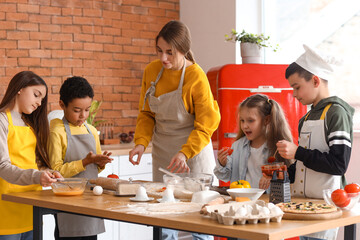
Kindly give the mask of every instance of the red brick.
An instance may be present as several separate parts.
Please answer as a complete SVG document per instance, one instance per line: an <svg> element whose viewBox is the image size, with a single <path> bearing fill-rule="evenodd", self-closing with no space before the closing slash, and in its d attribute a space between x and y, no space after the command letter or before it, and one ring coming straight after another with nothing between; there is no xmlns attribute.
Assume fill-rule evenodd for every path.
<svg viewBox="0 0 360 240"><path fill-rule="evenodd" d="M131 29L131 22L129 21L117 20L113 20L111 24L111 25L113 28L126 29Z"/></svg>
<svg viewBox="0 0 360 240"><path fill-rule="evenodd" d="M76 34L75 32L74 37L74 41L76 42L80 41L78 42L94 42L94 36L91 34Z"/></svg>
<svg viewBox="0 0 360 240"><path fill-rule="evenodd" d="M103 35L95 35L94 38L94 42L103 43L112 43L114 42L114 38L113 36Z"/></svg>
<svg viewBox="0 0 360 240"><path fill-rule="evenodd" d="M18 22L17 25L17 30L32 31L38 31L39 29L39 24L35 23L28 23Z"/></svg>
<svg viewBox="0 0 360 240"><path fill-rule="evenodd" d="M59 32L61 31L61 27L60 25L50 24L40 24L40 31L43 32Z"/></svg>
<svg viewBox="0 0 360 240"><path fill-rule="evenodd" d="M165 9L155 8L149 8L149 15L158 16L164 16L165 14Z"/></svg>
<svg viewBox="0 0 360 240"><path fill-rule="evenodd" d="M114 110L119 109L123 110L124 109L131 109L131 104L128 102L114 102L112 103L113 107Z"/></svg>
<svg viewBox="0 0 360 240"><path fill-rule="evenodd" d="M30 57L47 58L51 58L51 50L39 49L30 49L29 51L29 55Z"/></svg>
<svg viewBox="0 0 360 240"><path fill-rule="evenodd" d="M141 49L140 53L142 54L146 54L146 55L150 54L151 55L156 54L156 51L155 46L152 46L148 47L141 47Z"/></svg>
<svg viewBox="0 0 360 240"><path fill-rule="evenodd" d="M18 48L21 49L34 49L34 48L36 49L40 47L40 42L36 40L19 40L18 43Z"/></svg>
<svg viewBox="0 0 360 240"><path fill-rule="evenodd" d="M40 14L43 15L52 15L50 16L57 15L61 15L61 8L57 7L45 6L40 6Z"/></svg>
<svg viewBox="0 0 360 240"><path fill-rule="evenodd" d="M84 62L83 67L86 68L102 68L103 66L103 62L100 60L84 60Z"/></svg>
<svg viewBox="0 0 360 240"><path fill-rule="evenodd" d="M6 16L5 18L5 13L4 12L0 12L0 20L5 20Z"/></svg>
<svg viewBox="0 0 360 240"><path fill-rule="evenodd" d="M81 33L81 26L67 25L62 25L61 28L61 32L64 33Z"/></svg>
<svg viewBox="0 0 360 240"><path fill-rule="evenodd" d="M16 22L8 21L0 21L0 29L3 29L12 30L16 29Z"/></svg>
<svg viewBox="0 0 360 240"><path fill-rule="evenodd" d="M104 49L104 48L103 44L97 43L84 43L84 50L91 51L103 51Z"/></svg>
<svg viewBox="0 0 360 240"><path fill-rule="evenodd" d="M128 45L132 43L132 41L131 37L114 37L114 42L115 44Z"/></svg>
<svg viewBox="0 0 360 240"><path fill-rule="evenodd" d="M93 24L97 26L112 26L113 21L114 21L113 19L105 18L94 18L93 20Z"/></svg>
<svg viewBox="0 0 360 240"><path fill-rule="evenodd" d="M101 17L102 15L102 10L100 9L83 9L83 16L88 17Z"/></svg>
<svg viewBox="0 0 360 240"><path fill-rule="evenodd" d="M51 40L51 33L47 32L30 32L30 39L33 40Z"/></svg>
<svg viewBox="0 0 360 240"><path fill-rule="evenodd" d="M17 4L17 11L20 12L35 13L39 13L40 10L39 5L27 4Z"/></svg>
<svg viewBox="0 0 360 240"><path fill-rule="evenodd" d="M103 34L106 35L114 35L112 36L119 35L117 36L121 35L121 30L116 28L108 27L103 27Z"/></svg>
<svg viewBox="0 0 360 240"><path fill-rule="evenodd" d="M113 86L101 85L95 85L93 88L95 94L98 93L113 93ZM102 104L102 108L104 107Z"/></svg>
<svg viewBox="0 0 360 240"><path fill-rule="evenodd" d="M140 22L143 23L152 23L157 22L157 17L149 15L144 15L140 16Z"/></svg>
<svg viewBox="0 0 360 240"><path fill-rule="evenodd" d="M57 59L48 59L45 58L41 59L41 66L44 67L61 67L61 60Z"/></svg>
<svg viewBox="0 0 360 240"><path fill-rule="evenodd" d="M70 24L74 23L72 21L72 17L68 16L67 17L61 16L52 16L51 21L52 24Z"/></svg>
<svg viewBox="0 0 360 240"><path fill-rule="evenodd" d="M6 12L7 13L12 12L16 12L16 4L12 3L0 3L0 8L2 12Z"/></svg>
<svg viewBox="0 0 360 240"><path fill-rule="evenodd" d="M30 14L29 17L29 22L35 23L39 23L50 24L51 22L51 17L47 15Z"/></svg>
<svg viewBox="0 0 360 240"><path fill-rule="evenodd" d="M144 1L142 0L123 0L122 3L124 5L134 5L138 6L142 5ZM152 2L154 2L153 0Z"/></svg>
<svg viewBox="0 0 360 240"><path fill-rule="evenodd" d="M55 68L52 68L51 71L51 75L54 76L70 76L71 74L72 69L70 68L66 68L59 67Z"/></svg>
<svg viewBox="0 0 360 240"><path fill-rule="evenodd" d="M102 27L98 26L82 26L82 33L100 34L102 34Z"/></svg>
<svg viewBox="0 0 360 240"><path fill-rule="evenodd" d="M114 53L113 56L114 60L129 61L132 59L132 55L130 54L122 54L124 53L118 54Z"/></svg>
<svg viewBox="0 0 360 240"><path fill-rule="evenodd" d="M121 113L122 111L122 116L127 118L128 117L137 117L138 113L138 111L136 110L122 110Z"/></svg>
<svg viewBox="0 0 360 240"><path fill-rule="evenodd" d="M150 45L150 41L148 39L134 38L132 40L132 45L135 46L148 46Z"/></svg>
<svg viewBox="0 0 360 240"><path fill-rule="evenodd" d="M139 53L140 51L140 47L136 46L124 46L123 49L124 49L124 53Z"/></svg>
<svg viewBox="0 0 360 240"><path fill-rule="evenodd" d="M52 58L72 58L73 56L73 52L70 50L52 50L51 52Z"/></svg>
<svg viewBox="0 0 360 240"><path fill-rule="evenodd" d="M79 42L63 42L62 44L62 48L65 49L74 49L78 50L82 49L80 50L84 49L84 47L83 43Z"/></svg>
<svg viewBox="0 0 360 240"><path fill-rule="evenodd" d="M122 81L120 77L118 76L114 77L104 77L103 80L103 85L108 86L106 85L110 85L114 87L115 87L119 85L122 85ZM116 93L115 90L114 93Z"/></svg>
<svg viewBox="0 0 360 240"><path fill-rule="evenodd" d="M144 55L134 55L133 57L133 61L136 62L148 63L150 61L148 56Z"/></svg>
<svg viewBox="0 0 360 240"><path fill-rule="evenodd" d="M132 30L143 31L148 30L148 24L141 23L137 23L133 22L132 24L131 22L131 28Z"/></svg>
<svg viewBox="0 0 360 240"><path fill-rule="evenodd" d="M121 94L105 94L103 97L104 101L122 101L121 96Z"/></svg>
<svg viewBox="0 0 360 240"><path fill-rule="evenodd" d="M137 94L121 94L122 96L122 101L135 102L139 102L139 95Z"/></svg>
<svg viewBox="0 0 360 240"><path fill-rule="evenodd" d="M107 60L112 60L113 58L113 53L99 52L93 52L94 56L94 59Z"/></svg>
<svg viewBox="0 0 360 240"><path fill-rule="evenodd" d="M131 86L127 86L121 85L123 86L114 86L114 92L117 93L131 93L133 92L133 88Z"/></svg>
<svg viewBox="0 0 360 240"><path fill-rule="evenodd" d="M118 70L119 69L115 69L113 70L114 76L123 77L127 77L131 76L131 70L126 69L122 69Z"/></svg>
<svg viewBox="0 0 360 240"><path fill-rule="evenodd" d="M94 7L95 9L99 9L112 10L113 6L113 4L112 3L108 3L100 2L96 1L95 3L94 1Z"/></svg>
<svg viewBox="0 0 360 240"><path fill-rule="evenodd" d="M9 76L9 80L15 75L19 72L28 70L28 67L21 67L15 66L17 67L13 67L7 68L5 70L6 74L4 75Z"/></svg>
<svg viewBox="0 0 360 240"><path fill-rule="evenodd" d="M73 19L73 24L86 25L93 25L93 18L89 17L84 17L74 16Z"/></svg>
<svg viewBox="0 0 360 240"><path fill-rule="evenodd" d="M0 39L5 39L7 34L7 31L3 30L0 30Z"/></svg>
<svg viewBox="0 0 360 240"><path fill-rule="evenodd" d="M13 67L18 66L17 58L2 57L1 59L0 57L0 66L7 67Z"/></svg>
<svg viewBox="0 0 360 240"><path fill-rule="evenodd" d="M122 12L121 18L123 21L138 22L140 18L140 15L131 14L123 13Z"/></svg>
<svg viewBox="0 0 360 240"><path fill-rule="evenodd" d="M9 57L29 57L29 50L25 50L11 49L7 49L6 52L6 56ZM1 50L0 49L0 56L5 56L5 52L3 55Z"/></svg>
<svg viewBox="0 0 360 240"><path fill-rule="evenodd" d="M121 13L116 11L111 11L103 10L103 17L106 18L117 19L121 19Z"/></svg>
<svg viewBox="0 0 360 240"><path fill-rule="evenodd" d="M114 76L113 71L112 69L94 69L94 76L105 77L110 77Z"/></svg>
<svg viewBox="0 0 360 240"><path fill-rule="evenodd" d="M102 49L106 52L121 52L123 51L123 47L121 45L113 44L104 44L104 49Z"/></svg>
<svg viewBox="0 0 360 240"><path fill-rule="evenodd" d="M49 41L41 41L41 48L44 49L61 49L62 47L62 46L61 42Z"/></svg>
<svg viewBox="0 0 360 240"><path fill-rule="evenodd" d="M123 69L141 69L141 63L137 63L132 61L127 61L122 63ZM131 60L133 58L132 54L131 56Z"/></svg>
<svg viewBox="0 0 360 240"><path fill-rule="evenodd" d="M32 57L33 58L19 58L18 61L19 66L40 66L40 58L36 58Z"/></svg>
<svg viewBox="0 0 360 240"><path fill-rule="evenodd" d="M166 9L175 10L176 3L175 5L175 3L165 2L159 2L159 8L162 9Z"/></svg>
<svg viewBox="0 0 360 240"><path fill-rule="evenodd" d="M65 67L83 67L83 64L81 59L62 59L62 66Z"/></svg>
<svg viewBox="0 0 360 240"><path fill-rule="evenodd" d="M166 17L171 17L169 18L177 19L179 18L179 14L178 11L172 10L167 10L166 13Z"/></svg>
<svg viewBox="0 0 360 240"><path fill-rule="evenodd" d="M146 7L150 7L157 8L159 4L158 1L141 1L141 6Z"/></svg>
<svg viewBox="0 0 360 240"><path fill-rule="evenodd" d="M51 76L51 70L50 68L46 68L30 67L29 70L35 72L37 72L35 73L42 77L47 76Z"/></svg>
<svg viewBox="0 0 360 240"><path fill-rule="evenodd" d="M90 51L78 51L74 50L73 52L73 56L74 58L87 59L93 59L94 57L94 52Z"/></svg>
<svg viewBox="0 0 360 240"><path fill-rule="evenodd" d="M155 39L157 35L160 30L156 31L143 31L141 35L142 38L145 39L150 39L155 40ZM150 44L151 46L151 43ZM155 44L154 45L155 47Z"/></svg>
<svg viewBox="0 0 360 240"><path fill-rule="evenodd" d="M82 14L83 10L80 8L62 8L62 15L65 16L82 16L83 12Z"/></svg>
<svg viewBox="0 0 360 240"><path fill-rule="evenodd" d="M31 4L37 4L41 6L48 6L50 5L50 1L52 0L28 0L28 3Z"/></svg>
<svg viewBox="0 0 360 240"><path fill-rule="evenodd" d="M103 67L106 68L121 69L122 67L121 62L117 61L103 61Z"/></svg>
<svg viewBox="0 0 360 240"><path fill-rule="evenodd" d="M53 34L52 35L52 40L55 41L62 41L66 42L71 41L73 40L72 35L73 34L71 34L55 33Z"/></svg>
<svg viewBox="0 0 360 240"><path fill-rule="evenodd" d="M8 31L7 34L7 39L12 40L28 40L29 38L29 32L15 31Z"/></svg>

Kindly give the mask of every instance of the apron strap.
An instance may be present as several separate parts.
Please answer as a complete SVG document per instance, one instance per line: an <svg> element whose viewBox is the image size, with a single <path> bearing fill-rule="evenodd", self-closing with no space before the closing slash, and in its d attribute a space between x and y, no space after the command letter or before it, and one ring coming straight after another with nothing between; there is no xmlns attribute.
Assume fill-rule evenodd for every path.
<svg viewBox="0 0 360 240"><path fill-rule="evenodd" d="M13 125L12 117L9 109L6 110L6 116L7 114L8 121L10 125Z"/></svg>
<svg viewBox="0 0 360 240"><path fill-rule="evenodd" d="M155 86L161 77L164 69L164 67L162 67L155 81L156 82L151 82L151 85L147 90L145 94L144 99L142 110L144 110L145 104L145 103L147 99L150 95L152 91L155 91Z"/></svg>
<svg viewBox="0 0 360 240"><path fill-rule="evenodd" d="M182 90L184 79L185 72L186 66L186 60L184 56L184 63L181 76L180 81L178 86L178 90Z"/></svg>
<svg viewBox="0 0 360 240"><path fill-rule="evenodd" d="M324 109L320 118L320 120L324 120L327 112L328 112L329 108L331 107L332 103L329 103ZM306 116L305 118L305 122L306 121L311 111L309 111Z"/></svg>

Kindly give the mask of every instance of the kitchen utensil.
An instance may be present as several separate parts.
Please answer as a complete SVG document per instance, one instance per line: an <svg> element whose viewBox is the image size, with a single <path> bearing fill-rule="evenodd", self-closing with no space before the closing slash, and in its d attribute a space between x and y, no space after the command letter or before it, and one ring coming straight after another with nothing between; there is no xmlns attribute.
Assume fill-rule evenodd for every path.
<svg viewBox="0 0 360 240"><path fill-rule="evenodd" d="M275 157L278 151L277 148L273 156L270 156L268 159L268 163L272 163L276 161L276 158Z"/></svg>
<svg viewBox="0 0 360 240"><path fill-rule="evenodd" d="M159 171L160 171L169 175L176 178L181 178L181 177L167 170L162 168L163 167L159 167Z"/></svg>
<svg viewBox="0 0 360 240"><path fill-rule="evenodd" d="M205 190L203 191L195 192L192 196L191 202L199 203L204 204L206 204L210 202L210 201L215 199L219 197L220 195L218 192L209 190L209 187L205 187Z"/></svg>
<svg viewBox="0 0 360 240"><path fill-rule="evenodd" d="M52 189L55 195L61 195L68 196L77 195L81 195L84 191L87 183L87 179L83 178L63 178L65 179L56 182L51 185Z"/></svg>
<svg viewBox="0 0 360 240"><path fill-rule="evenodd" d="M291 200L290 186L290 182L287 171L276 170L273 172L273 176L270 182L270 189L269 202L271 202L275 204L282 202L290 202Z"/></svg>

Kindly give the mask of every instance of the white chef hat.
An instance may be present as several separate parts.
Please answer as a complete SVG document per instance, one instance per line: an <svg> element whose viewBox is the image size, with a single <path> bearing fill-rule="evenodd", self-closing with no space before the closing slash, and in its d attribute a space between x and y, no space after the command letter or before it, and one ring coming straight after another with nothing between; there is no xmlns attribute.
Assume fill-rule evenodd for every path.
<svg viewBox="0 0 360 240"><path fill-rule="evenodd" d="M333 77L334 70L335 72L336 67L340 65L340 62L335 59L334 57L330 56L328 56L320 52L315 50L304 44L303 46L305 50L305 52L294 62L296 63L306 70L315 75L325 80L332 81L334 76Z"/></svg>

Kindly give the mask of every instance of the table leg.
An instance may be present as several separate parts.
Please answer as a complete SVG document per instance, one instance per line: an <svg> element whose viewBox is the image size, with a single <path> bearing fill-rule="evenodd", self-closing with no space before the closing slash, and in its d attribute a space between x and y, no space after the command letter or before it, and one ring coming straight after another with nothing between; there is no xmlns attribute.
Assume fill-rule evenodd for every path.
<svg viewBox="0 0 360 240"><path fill-rule="evenodd" d="M43 225L42 218L43 214L42 213L42 208L34 206L33 209L33 238L36 239L41 240L43 239L43 235L42 226Z"/></svg>
<svg viewBox="0 0 360 240"><path fill-rule="evenodd" d="M352 224L352 225L345 226L344 229L344 239L349 240L356 240L356 224Z"/></svg>
<svg viewBox="0 0 360 240"><path fill-rule="evenodd" d="M161 240L162 238L162 228L158 227L155 227L154 225L153 230L153 240Z"/></svg>

